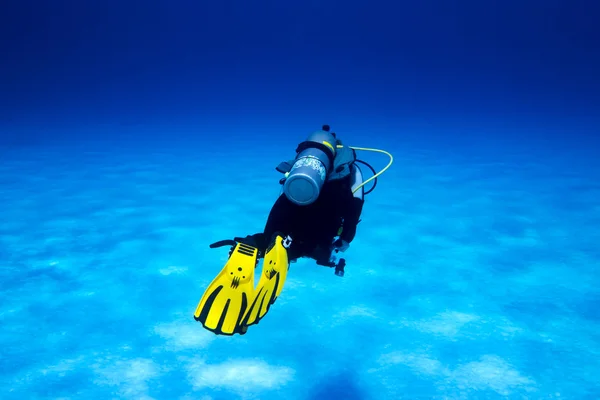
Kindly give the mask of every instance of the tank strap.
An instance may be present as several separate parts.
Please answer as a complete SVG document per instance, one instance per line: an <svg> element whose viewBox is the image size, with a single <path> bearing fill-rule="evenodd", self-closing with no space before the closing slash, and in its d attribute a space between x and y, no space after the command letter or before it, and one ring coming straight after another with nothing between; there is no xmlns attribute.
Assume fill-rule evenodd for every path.
<svg viewBox="0 0 600 400"><path fill-rule="evenodd" d="M297 146L296 152L297 154L309 148L316 148L322 151L327 155L329 160L332 165L334 161L335 155L331 148L322 143L320 143L313 141L304 141Z"/></svg>

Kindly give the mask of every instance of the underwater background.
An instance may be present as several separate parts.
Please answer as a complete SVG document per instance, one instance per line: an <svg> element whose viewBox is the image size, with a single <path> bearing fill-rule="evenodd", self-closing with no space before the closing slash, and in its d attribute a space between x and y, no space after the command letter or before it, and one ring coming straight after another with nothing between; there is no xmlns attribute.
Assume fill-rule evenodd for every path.
<svg viewBox="0 0 600 400"><path fill-rule="evenodd" d="M599 6L590 1L418 2L350 1L119 1L98 2L7 0L0 7L0 399L351 399L600 399L600 141ZM193 313L202 293L227 260L227 249L209 249L210 242L261 232L280 188L276 165L295 156L296 145L327 123L345 144L391 151L395 159L366 200L357 235L345 254L347 265L343 279L308 258L291 265L284 291L264 319L244 336L216 336L194 321ZM378 171L388 163L384 155L359 152Z"/></svg>

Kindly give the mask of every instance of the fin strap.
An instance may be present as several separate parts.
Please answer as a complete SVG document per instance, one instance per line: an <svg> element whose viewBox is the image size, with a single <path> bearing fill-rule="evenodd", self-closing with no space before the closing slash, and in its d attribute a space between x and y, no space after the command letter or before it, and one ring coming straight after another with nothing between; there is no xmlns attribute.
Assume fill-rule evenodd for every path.
<svg viewBox="0 0 600 400"><path fill-rule="evenodd" d="M213 243L208 246L211 248L215 248L227 246L235 246L237 241L229 239L227 240L223 240Z"/></svg>

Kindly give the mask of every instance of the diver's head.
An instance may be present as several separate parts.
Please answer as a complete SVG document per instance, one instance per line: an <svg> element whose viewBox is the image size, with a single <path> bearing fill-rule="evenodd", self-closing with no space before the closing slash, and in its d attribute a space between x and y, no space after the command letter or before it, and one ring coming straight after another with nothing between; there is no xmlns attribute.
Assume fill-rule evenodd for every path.
<svg viewBox="0 0 600 400"><path fill-rule="evenodd" d="M333 164L336 154L336 138L329 131L329 125L324 125L322 130L314 132L304 142L300 143L297 149L297 155L293 165L285 181L283 189L286 196L289 200L298 205L308 205L313 203L318 198L321 189Z"/></svg>

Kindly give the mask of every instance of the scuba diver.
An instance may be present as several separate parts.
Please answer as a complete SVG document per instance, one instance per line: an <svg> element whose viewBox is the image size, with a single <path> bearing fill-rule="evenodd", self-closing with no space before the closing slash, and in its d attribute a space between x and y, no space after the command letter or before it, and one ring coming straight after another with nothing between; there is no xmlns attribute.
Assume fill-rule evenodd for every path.
<svg viewBox="0 0 600 400"><path fill-rule="evenodd" d="M279 234L283 237L289 236L293 239L288 250L288 261L293 262L302 257L314 258L318 265L331 266L332 250L345 251L354 238L364 203L364 190L362 186L353 194L353 190L363 183L362 172L355 162L357 160L355 151L348 147L343 147L342 143L330 129L329 125L324 125L321 131L316 132L298 146L296 160L283 162L277 167L278 171L287 175L279 181L283 186L283 191L270 211L264 231L235 240L257 247L260 255L265 253L268 244ZM337 273L342 274L343 269Z"/></svg>
<svg viewBox="0 0 600 400"><path fill-rule="evenodd" d="M355 237L364 203L364 196L375 188L378 176L388 169L393 161L391 154L382 150L345 146L328 125L323 125L322 129L313 133L297 147L295 159L280 163L276 169L285 175L280 181L282 192L271 209L263 231L231 240L224 240L211 244L211 248L230 246L229 258L224 268L208 287L197 306L194 318L207 329L217 334L232 335L236 333L244 334L249 326L257 323L264 317L283 289L290 263L302 258L313 258L318 265L335 268L335 275L344 276L345 258L337 259L340 252L345 252ZM367 163L357 158L356 150L374 151L387 154L390 158L388 165L378 173ZM264 258L262 272L258 284L254 288L254 270L261 258ZM370 168L374 175L365 181L358 162ZM373 186L366 192L363 186L374 180Z"/></svg>

